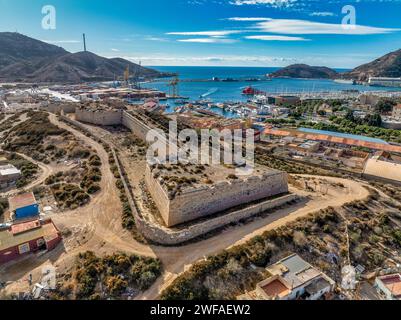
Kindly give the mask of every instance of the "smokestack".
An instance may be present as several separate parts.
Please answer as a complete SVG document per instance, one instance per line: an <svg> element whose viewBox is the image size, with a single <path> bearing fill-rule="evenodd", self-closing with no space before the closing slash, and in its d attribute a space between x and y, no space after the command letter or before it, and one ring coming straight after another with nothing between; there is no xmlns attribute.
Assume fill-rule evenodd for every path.
<svg viewBox="0 0 401 320"><path fill-rule="evenodd" d="M86 48L86 37L84 32L83 37L84 51L86 52L87 51Z"/></svg>

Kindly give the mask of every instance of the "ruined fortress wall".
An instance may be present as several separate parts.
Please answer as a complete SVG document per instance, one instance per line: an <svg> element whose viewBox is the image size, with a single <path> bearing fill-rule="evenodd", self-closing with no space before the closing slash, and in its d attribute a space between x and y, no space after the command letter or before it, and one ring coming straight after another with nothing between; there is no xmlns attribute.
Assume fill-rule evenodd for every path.
<svg viewBox="0 0 401 320"><path fill-rule="evenodd" d="M213 186L204 186L185 190L170 200L166 192L161 186L158 179L154 179L149 168L147 166L145 178L149 191L159 210L167 226L169 227L200 218L232 208L237 206L288 192L288 177L285 172L275 171L266 173L262 176L252 176L248 178L224 182L219 183Z"/></svg>
<svg viewBox="0 0 401 320"><path fill-rule="evenodd" d="M115 161L123 182L124 188L130 204L135 220L137 229L148 239L157 243L165 245L177 245L194 239L229 224L238 222L241 220L250 218L257 215L297 200L298 196L294 194L285 195L276 199L268 200L247 207L221 216L212 218L193 225L181 230L173 230L156 225L144 219L139 213L136 207L135 202L128 186L127 178L123 173L118 157L112 147L111 147ZM78 122L62 115L60 118L80 128L84 131L91 133L85 126Z"/></svg>
<svg viewBox="0 0 401 320"><path fill-rule="evenodd" d="M131 130L133 134L144 141L146 141L146 136L149 131L151 128L141 121L130 114L128 112L124 111L122 115L122 125Z"/></svg>
<svg viewBox="0 0 401 320"><path fill-rule="evenodd" d="M71 103L63 104L52 104L52 103L44 107L43 105L41 108L42 110L57 114L66 113L75 113L76 109L76 104Z"/></svg>
<svg viewBox="0 0 401 320"><path fill-rule="evenodd" d="M145 179L149 192L151 193L152 199L155 203L164 221L168 226L170 208L171 204L167 194L158 181L158 180L153 178L151 171L149 166L146 166L145 175Z"/></svg>
<svg viewBox="0 0 401 320"><path fill-rule="evenodd" d="M267 200L240 210L229 213L225 215L209 219L193 225L181 230L176 230L164 228L150 223L139 217L137 217L136 222L137 227L146 238L160 244L169 245L177 245L186 242L223 227L232 223L237 223L242 220L251 218L256 215L261 214L299 199L297 195L293 194L289 194L275 199Z"/></svg>
<svg viewBox="0 0 401 320"><path fill-rule="evenodd" d="M121 121L122 115L122 110L89 110L81 109L77 108L75 112L76 120L87 123L98 125L108 126L115 125L120 125L122 120Z"/></svg>

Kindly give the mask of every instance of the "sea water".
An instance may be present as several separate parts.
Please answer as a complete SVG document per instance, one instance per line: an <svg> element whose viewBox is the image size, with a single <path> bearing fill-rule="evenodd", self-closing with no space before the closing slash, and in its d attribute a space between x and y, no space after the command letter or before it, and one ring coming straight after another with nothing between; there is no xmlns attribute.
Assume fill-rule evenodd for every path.
<svg viewBox="0 0 401 320"><path fill-rule="evenodd" d="M328 92L348 90L371 91L400 91L401 88L396 88L382 87L382 88L340 83L325 79L303 79L275 78L270 81L266 80L256 81L245 81L254 78L262 79L280 68L243 67L160 67L156 66L151 68L164 72L169 72L178 73L180 80L211 80L209 81L203 81L179 82L179 94L192 100L199 100L206 99L216 103L223 102L233 102L246 101L249 97L242 95L243 88L250 86L273 95L279 93L289 93ZM165 92L169 92L169 79L163 79L159 81L142 84L144 88L153 88ZM226 112L218 108L213 108L213 111L221 114L227 117L236 117L234 113ZM240 81L229 82L217 81L210 81L215 77L222 79L232 78ZM168 101L169 107L166 112L173 112L175 107L174 101ZM345 69L339 69L338 72L345 72Z"/></svg>

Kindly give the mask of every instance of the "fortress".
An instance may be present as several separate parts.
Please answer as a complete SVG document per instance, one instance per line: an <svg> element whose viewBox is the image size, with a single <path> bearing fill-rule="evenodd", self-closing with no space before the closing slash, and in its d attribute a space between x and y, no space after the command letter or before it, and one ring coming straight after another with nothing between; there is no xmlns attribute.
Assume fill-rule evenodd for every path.
<svg viewBox="0 0 401 320"><path fill-rule="evenodd" d="M259 200L265 200L272 197L288 193L287 173L270 169L264 169L246 178L222 179L222 174L229 174L230 170L220 165L213 168L208 167L207 174L209 178L213 176L212 170L219 173L216 181L208 181L208 184L202 183L196 183L185 187L176 192L170 192L171 188L164 180L169 179L156 167L147 166L146 170L145 179L148 189L167 227L174 226L218 213ZM181 186L185 180L175 177ZM174 174L169 171L170 176Z"/></svg>
<svg viewBox="0 0 401 320"><path fill-rule="evenodd" d="M118 125L121 124L122 120L123 109L119 108L115 108L104 105L98 105L94 104L89 106L88 105L84 105L76 108L75 113L76 120L86 123L89 123L97 125L106 126Z"/></svg>

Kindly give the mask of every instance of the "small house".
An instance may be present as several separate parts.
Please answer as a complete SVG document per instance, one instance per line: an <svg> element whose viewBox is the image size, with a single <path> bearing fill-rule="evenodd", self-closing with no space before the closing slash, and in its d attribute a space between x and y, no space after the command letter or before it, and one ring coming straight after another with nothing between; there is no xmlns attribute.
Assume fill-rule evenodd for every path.
<svg viewBox="0 0 401 320"><path fill-rule="evenodd" d="M0 228L0 264L9 262L22 256L39 251L46 251L54 249L61 240L61 236L59 231L50 219L44 221L38 220L33 220L16 223L5 228Z"/></svg>
<svg viewBox="0 0 401 320"><path fill-rule="evenodd" d="M10 211L13 215L15 220L19 220L24 219L31 218L39 215L39 206L35 198L33 192L29 193L23 194L9 198L9 205Z"/></svg>

